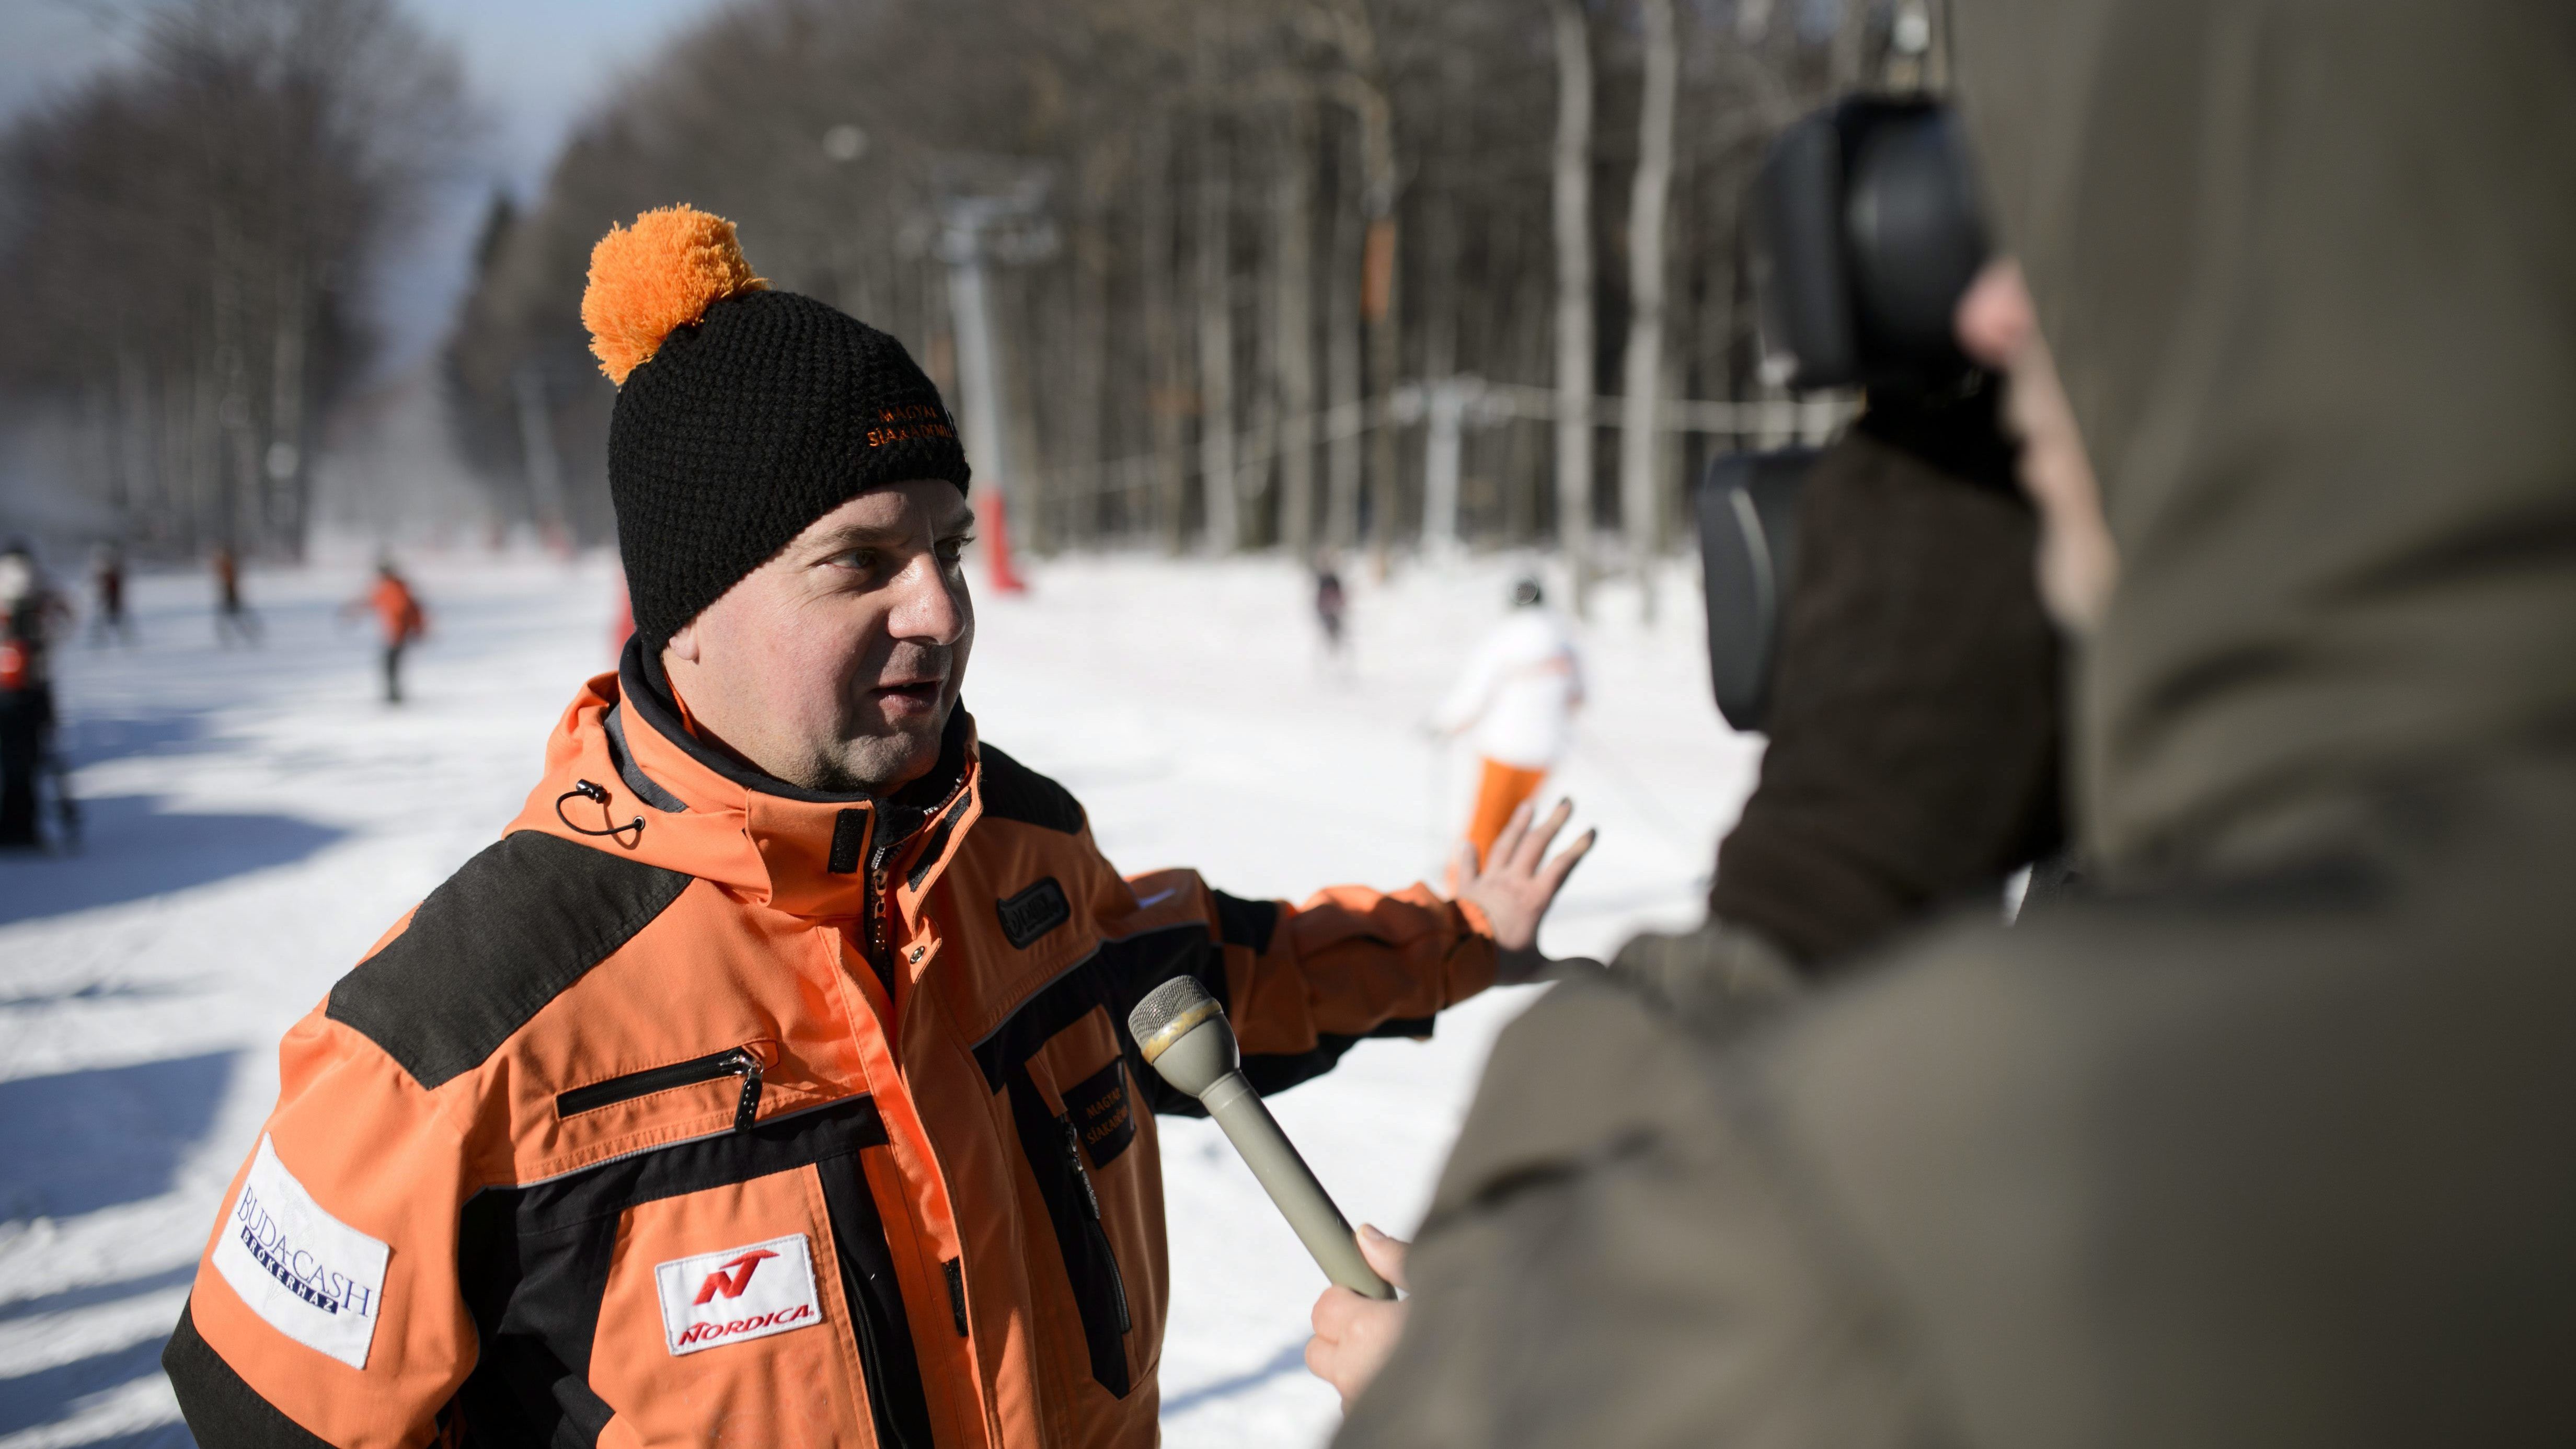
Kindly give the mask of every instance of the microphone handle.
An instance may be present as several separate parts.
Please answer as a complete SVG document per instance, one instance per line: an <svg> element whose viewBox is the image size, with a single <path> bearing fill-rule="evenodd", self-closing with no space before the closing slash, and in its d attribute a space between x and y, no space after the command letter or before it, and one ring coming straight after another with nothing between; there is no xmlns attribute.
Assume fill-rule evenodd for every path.
<svg viewBox="0 0 2576 1449"><path fill-rule="evenodd" d="M1238 1070L1222 1076L1199 1098L1330 1281L1372 1299L1393 1300L1396 1291L1367 1264L1351 1227L1249 1083Z"/></svg>

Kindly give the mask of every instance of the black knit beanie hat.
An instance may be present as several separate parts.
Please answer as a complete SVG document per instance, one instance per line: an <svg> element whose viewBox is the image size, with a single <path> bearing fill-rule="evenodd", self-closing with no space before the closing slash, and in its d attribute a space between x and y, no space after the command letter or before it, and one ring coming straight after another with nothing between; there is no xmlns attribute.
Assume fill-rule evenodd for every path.
<svg viewBox="0 0 2576 1449"><path fill-rule="evenodd" d="M582 312L604 371L619 387L609 438L609 481L635 624L647 648L656 649L822 515L869 488L915 480L942 480L966 490L971 475L953 422L937 390L897 340L817 300L768 289L743 260L730 222L683 206L645 212L631 228L615 228L594 248Z"/></svg>

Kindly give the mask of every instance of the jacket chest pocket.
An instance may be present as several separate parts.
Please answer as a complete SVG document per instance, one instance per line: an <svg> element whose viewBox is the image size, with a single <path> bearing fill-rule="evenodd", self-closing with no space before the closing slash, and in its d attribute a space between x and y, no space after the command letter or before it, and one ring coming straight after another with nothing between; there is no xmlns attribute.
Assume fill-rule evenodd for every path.
<svg viewBox="0 0 2576 1449"><path fill-rule="evenodd" d="M1016 1063L1002 1064L1002 1097L1034 1190L1030 1220L1041 1312L1080 1332L1049 1336L1079 1342L1088 1376L1100 1388L1121 1399L1150 1371L1160 1342L1163 1264L1158 1176L1149 1160L1155 1143L1105 1007L1095 1005L1029 1049ZM1048 1246L1063 1265L1062 1284L1071 1313L1046 1314Z"/></svg>
<svg viewBox="0 0 2576 1449"><path fill-rule="evenodd" d="M887 1140L872 1100L862 1097L613 1160L542 1184L482 1192L466 1208L459 1270L482 1343L476 1367L458 1396L472 1440L545 1443L567 1428L594 1439L613 1416L641 1443L706 1443L743 1433L774 1444L930 1445L927 1407L887 1240L861 1161Z"/></svg>

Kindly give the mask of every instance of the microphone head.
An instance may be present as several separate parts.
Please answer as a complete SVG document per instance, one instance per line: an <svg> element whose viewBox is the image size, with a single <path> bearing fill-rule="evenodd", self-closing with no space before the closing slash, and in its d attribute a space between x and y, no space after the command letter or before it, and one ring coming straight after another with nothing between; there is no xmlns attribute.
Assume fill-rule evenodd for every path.
<svg viewBox="0 0 2576 1449"><path fill-rule="evenodd" d="M1128 1027L1146 1061L1177 1088L1195 1097L1238 1064L1238 1049L1222 1007L1198 980L1184 974L1162 984L1146 995L1130 1013Z"/></svg>

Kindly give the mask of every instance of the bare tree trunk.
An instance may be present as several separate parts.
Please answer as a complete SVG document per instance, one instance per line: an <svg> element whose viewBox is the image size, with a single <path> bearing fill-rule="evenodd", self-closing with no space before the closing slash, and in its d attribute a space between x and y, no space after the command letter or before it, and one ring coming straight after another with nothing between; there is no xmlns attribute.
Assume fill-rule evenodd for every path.
<svg viewBox="0 0 2576 1449"><path fill-rule="evenodd" d="M1556 372L1555 465L1559 539L1571 567L1575 608L1584 610L1592 571L1593 398L1595 393L1594 276L1591 223L1590 158L1593 77L1587 19L1581 0L1551 0L1559 81L1552 184L1556 264Z"/></svg>
<svg viewBox="0 0 2576 1449"><path fill-rule="evenodd" d="M1363 474L1363 437L1356 429L1363 403L1361 274L1364 265L1363 208L1347 154L1337 163L1327 364L1332 416L1338 428L1329 445L1329 487L1327 541L1334 549L1356 547Z"/></svg>
<svg viewBox="0 0 2576 1449"><path fill-rule="evenodd" d="M1459 275L1462 250L1455 187L1444 184L1429 187L1423 199L1423 273L1426 284L1422 307L1423 373L1427 381L1440 381L1459 371Z"/></svg>
<svg viewBox="0 0 2576 1449"><path fill-rule="evenodd" d="M1068 542L1078 547L1095 542L1100 525L1100 485L1105 481L1103 431L1107 373L1111 365L1109 334L1109 243L1103 227L1097 173L1086 188L1085 211L1075 230L1071 337L1066 340L1072 371L1063 457L1067 476L1087 480L1087 489L1060 491L1065 507L1061 526Z"/></svg>
<svg viewBox="0 0 2576 1449"><path fill-rule="evenodd" d="M1238 453L1234 492L1242 511L1240 538L1243 547L1256 547L1274 538L1263 521L1271 500L1273 470L1277 462L1281 418L1276 387L1255 386L1244 444Z"/></svg>
<svg viewBox="0 0 2576 1449"><path fill-rule="evenodd" d="M275 503L271 516L295 558L301 560L305 543L307 502L311 466L305 422L306 291L298 268L280 277L271 380L269 443L263 465Z"/></svg>
<svg viewBox="0 0 2576 1449"><path fill-rule="evenodd" d="M1144 308L1158 524L1167 553L1181 550L1186 479L1182 459L1182 434L1176 322L1172 295L1173 217L1169 201L1170 139L1168 118L1158 117L1146 128L1140 167L1141 286Z"/></svg>
<svg viewBox="0 0 2576 1449"><path fill-rule="evenodd" d="M1699 375L1691 395L1707 398L1730 399L1737 397L1733 344L1737 321L1735 306L1739 262L1736 249L1717 246L1699 249L1701 276L1692 331ZM1743 168L1722 163L1712 167L1699 204L1699 234L1704 237L1729 237L1737 234L1739 215L1734 198L1742 192L1746 175ZM1721 450L1736 444L1732 439L1711 438L1710 447Z"/></svg>
<svg viewBox="0 0 2576 1449"><path fill-rule="evenodd" d="M1007 479L1009 506L1018 516L1011 524L1012 544L1041 557L1054 549L1047 523L1050 506L1049 468L1038 416L1039 405L1030 363L1039 321L1027 272L996 267L991 274L990 292L993 308L995 398L1010 473Z"/></svg>
<svg viewBox="0 0 2576 1449"><path fill-rule="evenodd" d="M1866 65L1866 42L1870 7L1869 0L1840 0L1837 26L1833 39L1830 60L1830 71L1833 88L1838 91L1850 90L1863 84Z"/></svg>
<svg viewBox="0 0 2576 1449"><path fill-rule="evenodd" d="M1936 93L1947 93L1954 85L1951 47L1950 0L1929 0L1924 14L1929 26L1929 46L1923 62L1923 81L1926 87Z"/></svg>
<svg viewBox="0 0 2576 1449"><path fill-rule="evenodd" d="M1209 550L1222 555L1236 550L1242 542L1236 492L1236 446L1230 238L1231 189L1226 148L1212 117L1204 118L1197 142L1199 212L1196 241L1197 338L1200 387L1200 452L1205 526Z"/></svg>
<svg viewBox="0 0 2576 1449"><path fill-rule="evenodd" d="M1640 0L1646 65L1637 164L1632 192L1629 230L1631 310L1623 367L1620 466L1623 521L1633 562L1644 592L1647 617L1653 616L1651 565L1661 539L1656 466L1656 414L1661 395L1666 281L1665 232L1672 177L1677 51L1673 0Z"/></svg>
<svg viewBox="0 0 2576 1449"><path fill-rule="evenodd" d="M120 474L126 481L118 517L119 542L130 542L135 534L134 519L138 513L151 511L159 488L152 443L158 432L144 365L130 345L119 348L117 356L117 407Z"/></svg>
<svg viewBox="0 0 2576 1449"><path fill-rule="evenodd" d="M1368 389L1381 400L1391 394L1401 371L1401 338L1396 294L1399 273L1397 220L1394 211L1394 167L1389 119L1381 96L1373 118L1363 115L1363 159L1368 169L1363 206L1369 217L1365 233L1361 305L1366 326ZM1394 538L1399 477L1399 440L1392 424L1383 422L1369 434L1368 487L1371 512L1368 532L1381 569Z"/></svg>
<svg viewBox="0 0 2576 1449"><path fill-rule="evenodd" d="M1541 499L1553 486L1555 430L1552 416L1544 429L1515 420L1507 428L1510 461L1506 474L1506 541L1515 547L1542 541L1541 522L1545 509ZM1545 377L1553 363L1555 278L1539 266L1526 266L1516 270L1513 312L1508 336L1507 375L1515 379Z"/></svg>
<svg viewBox="0 0 2576 1449"><path fill-rule="evenodd" d="M1329 12L1344 68L1337 78L1337 89L1357 120L1361 177L1361 212L1367 223L1362 247L1361 310L1366 332L1366 387L1382 400L1395 386L1401 369L1401 338L1397 286L1400 275L1397 206L1400 184L1392 102L1385 87L1375 27L1368 0L1336 0ZM1398 437L1383 421L1370 434L1368 451L1369 539L1382 569L1394 538L1399 474Z"/></svg>
<svg viewBox="0 0 2576 1449"><path fill-rule="evenodd" d="M191 369L183 402L187 414L183 428L174 430L173 441L185 449L181 455L188 501L182 516L187 545L192 552L202 546L228 544L231 530L223 524L220 511L222 490L218 387L211 357L200 353Z"/></svg>
<svg viewBox="0 0 2576 1449"><path fill-rule="evenodd" d="M1282 415L1280 445L1280 541L1291 556L1303 561L1311 550L1314 534L1314 416L1316 399L1313 348L1313 163L1318 133L1312 108L1302 100L1291 105L1285 124L1273 197L1275 226L1272 352L1276 398Z"/></svg>
<svg viewBox="0 0 2576 1449"><path fill-rule="evenodd" d="M243 250L238 230L227 218L217 233L216 315L216 358L221 392L218 413L221 455L216 473L220 481L218 540L249 551L264 542L255 526L261 517L259 442L253 427L249 349L251 333L245 314ZM255 525L249 539L241 536L245 519Z"/></svg>

